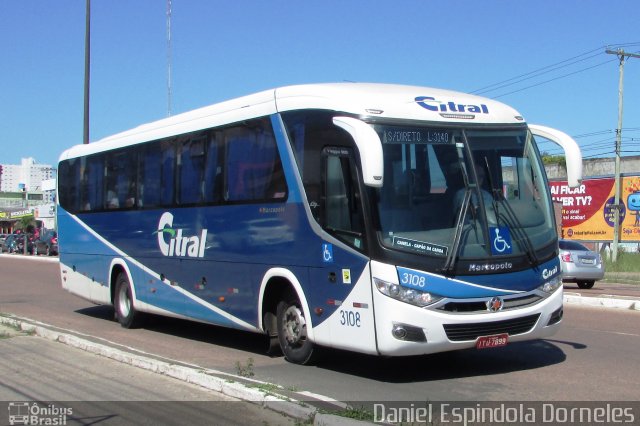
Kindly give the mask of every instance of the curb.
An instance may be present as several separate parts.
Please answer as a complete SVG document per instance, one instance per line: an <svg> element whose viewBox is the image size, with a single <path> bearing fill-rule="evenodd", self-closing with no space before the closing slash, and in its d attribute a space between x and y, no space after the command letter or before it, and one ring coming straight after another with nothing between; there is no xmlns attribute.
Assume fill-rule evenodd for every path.
<svg viewBox="0 0 640 426"><path fill-rule="evenodd" d="M608 295L597 297L587 297L583 296L579 293L565 292L563 298L564 303L573 305L593 307L600 307L633 310L640 311L640 301L634 298L626 299L620 298L620 296Z"/></svg>
<svg viewBox="0 0 640 426"><path fill-rule="evenodd" d="M0 324L7 325L52 341L57 342L126 364L199 386L222 394L231 397L255 404L298 420L306 422L312 420L314 425L318 426L341 425L350 426L365 425L370 423L351 419L332 414L321 413L319 409L311 406L303 401L293 399L287 396L275 394L271 391L264 392L257 388L248 386L268 385L268 383L231 374L192 365L184 365L129 352L102 344L62 331L57 331L54 326L36 321L5 314L0 316Z"/></svg>
<svg viewBox="0 0 640 426"><path fill-rule="evenodd" d="M6 258L26 260L35 261L40 261L54 263L60 262L58 256L31 255L15 254L4 253L0 253L0 258Z"/></svg>

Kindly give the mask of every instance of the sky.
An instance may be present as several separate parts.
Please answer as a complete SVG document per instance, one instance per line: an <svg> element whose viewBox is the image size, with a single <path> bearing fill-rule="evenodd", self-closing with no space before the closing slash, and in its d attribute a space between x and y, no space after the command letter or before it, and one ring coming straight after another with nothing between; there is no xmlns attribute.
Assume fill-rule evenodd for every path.
<svg viewBox="0 0 640 426"><path fill-rule="evenodd" d="M267 89L294 84L345 81L393 83L450 89L495 98L516 108L529 123L549 125L576 137L586 158L613 155L618 115L619 58L605 53L606 46L640 54L640 3L636 0L468 0L448 1L410 0L306 0L171 0L171 54L167 47L167 0L91 0L90 141L96 140L174 114ZM21 158L34 157L38 163L56 165L61 151L83 141L85 0L0 0L0 164L19 164ZM624 67L623 155L640 155L640 58L629 58ZM559 155L560 149L543 143L540 150ZM167 89L169 62L171 71L171 104Z"/></svg>

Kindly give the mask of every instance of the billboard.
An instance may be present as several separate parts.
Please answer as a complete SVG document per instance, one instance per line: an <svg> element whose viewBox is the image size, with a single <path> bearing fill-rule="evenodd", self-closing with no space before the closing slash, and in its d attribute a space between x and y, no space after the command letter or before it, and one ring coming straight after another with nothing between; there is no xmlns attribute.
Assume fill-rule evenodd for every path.
<svg viewBox="0 0 640 426"><path fill-rule="evenodd" d="M571 188L567 185L567 181L554 181L549 183L553 200L562 203L562 230L563 238L588 241L613 241L614 214L615 178L609 178L584 179L579 187ZM640 176L626 176L621 178L620 217L619 239L623 242L640 242Z"/></svg>

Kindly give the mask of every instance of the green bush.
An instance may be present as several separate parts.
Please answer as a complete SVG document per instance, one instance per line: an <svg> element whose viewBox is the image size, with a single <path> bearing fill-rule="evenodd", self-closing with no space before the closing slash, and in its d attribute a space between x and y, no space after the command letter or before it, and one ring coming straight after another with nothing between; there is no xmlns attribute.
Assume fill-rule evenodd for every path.
<svg viewBox="0 0 640 426"><path fill-rule="evenodd" d="M603 260L605 264L605 272L636 272L640 273L640 253L629 253L619 250L617 260L614 264L608 257L604 256Z"/></svg>

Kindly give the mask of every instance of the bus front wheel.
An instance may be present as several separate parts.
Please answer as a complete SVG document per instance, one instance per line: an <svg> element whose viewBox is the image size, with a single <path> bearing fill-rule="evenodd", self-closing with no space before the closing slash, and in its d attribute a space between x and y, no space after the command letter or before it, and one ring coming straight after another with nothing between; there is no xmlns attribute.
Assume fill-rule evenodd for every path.
<svg viewBox="0 0 640 426"><path fill-rule="evenodd" d="M307 321L302 310L301 305L297 297L293 295L290 295L278 304L277 311L278 337L281 349L287 360L293 363L300 364L307 364L311 362L314 351L314 344L308 339L307 332Z"/></svg>
<svg viewBox="0 0 640 426"><path fill-rule="evenodd" d="M125 328L134 328L138 325L140 314L136 311L134 307L130 282L126 274L121 271L116 280L116 287L114 301L115 313L117 321Z"/></svg>

